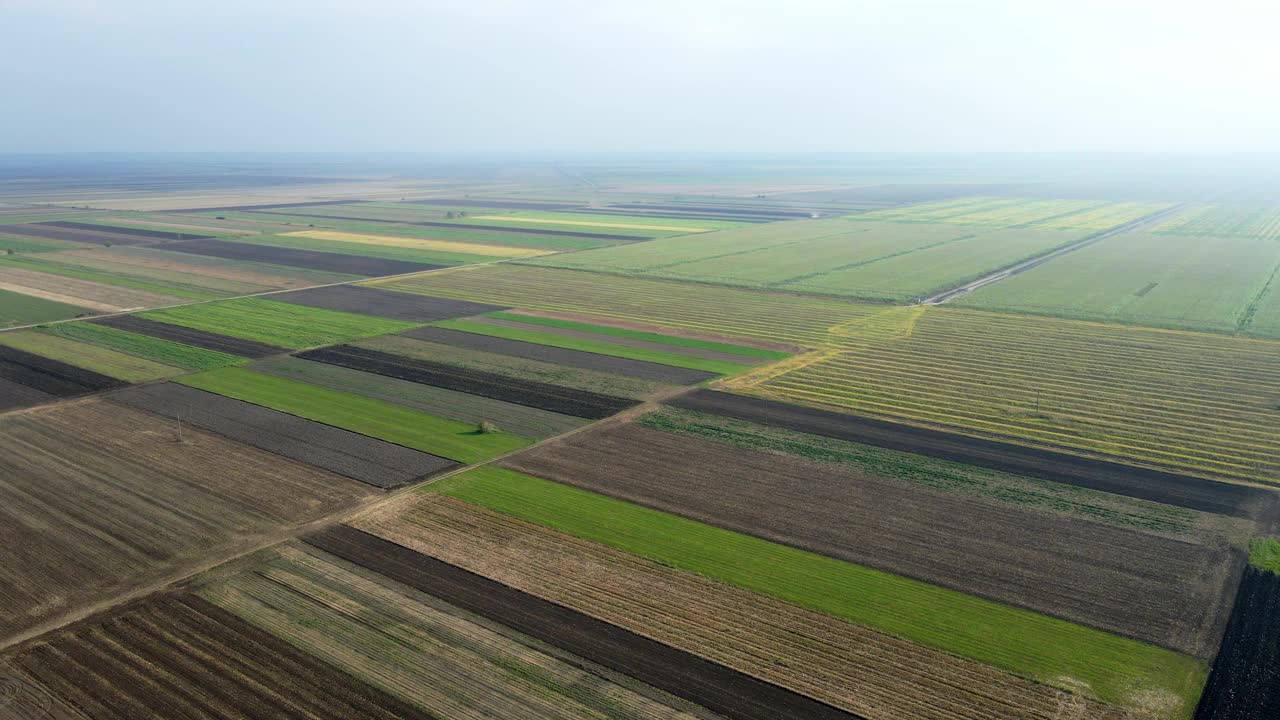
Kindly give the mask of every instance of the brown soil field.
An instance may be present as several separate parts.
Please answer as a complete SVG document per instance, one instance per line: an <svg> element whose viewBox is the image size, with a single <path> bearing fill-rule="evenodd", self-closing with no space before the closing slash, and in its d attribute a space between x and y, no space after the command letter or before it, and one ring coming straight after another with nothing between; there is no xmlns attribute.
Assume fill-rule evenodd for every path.
<svg viewBox="0 0 1280 720"><path fill-rule="evenodd" d="M182 326L152 320L132 315L121 315L91 320L90 322L135 333L182 343L202 348L244 357L257 358L288 353L288 349Z"/></svg>
<svg viewBox="0 0 1280 720"><path fill-rule="evenodd" d="M111 395L112 401L173 418L242 443L327 470L382 488L398 487L456 467L458 463L440 457L260 406L173 383L130 388Z"/></svg>
<svg viewBox="0 0 1280 720"><path fill-rule="evenodd" d="M441 328L429 326L403 332L405 337L517 357L673 384L691 385L717 377L714 373L600 354Z"/></svg>
<svg viewBox="0 0 1280 720"><path fill-rule="evenodd" d="M317 283L304 277L293 277L271 273L272 268L260 267L256 270L240 267L232 261L183 262L190 255L170 253L151 248L106 248L73 251L66 254L70 257L150 269L182 273L201 277L214 278L260 286L263 290L300 288Z"/></svg>
<svg viewBox="0 0 1280 720"><path fill-rule="evenodd" d="M372 277L402 274L442 268L444 266L318 251L312 251L208 239L165 244L164 250L236 260L243 260Z"/></svg>
<svg viewBox="0 0 1280 720"><path fill-rule="evenodd" d="M311 655L439 717L526 720L682 720L716 720L720 717L547 645L358 566L301 543L291 543L262 554L260 563L197 590L203 597Z"/></svg>
<svg viewBox="0 0 1280 720"><path fill-rule="evenodd" d="M354 285L337 285L274 295L271 300L307 306L423 323L508 309L501 306L417 295Z"/></svg>
<svg viewBox="0 0 1280 720"><path fill-rule="evenodd" d="M0 283L26 287L39 291L54 292L68 298L70 303L109 312L128 309L178 304L185 301L175 297L54 274L9 267L0 266Z"/></svg>
<svg viewBox="0 0 1280 720"><path fill-rule="evenodd" d="M1201 511L1245 518L1269 518L1279 510L1276 493L1266 490L1024 446L791 404L784 401L699 389L671 401L673 406L819 435L935 457Z"/></svg>
<svg viewBox="0 0 1280 720"><path fill-rule="evenodd" d="M0 411L33 405L49 400L54 396L47 393L7 379L0 377Z"/></svg>
<svg viewBox="0 0 1280 720"><path fill-rule="evenodd" d="M47 688L37 680L15 665L0 659L0 718L7 720L90 720L87 716L57 697Z"/></svg>
<svg viewBox="0 0 1280 720"><path fill-rule="evenodd" d="M269 718L379 720L432 720L429 715L310 656L199 597L187 594L156 596L82 623L23 648L10 659L57 697L77 707L96 720L155 718Z"/></svg>
<svg viewBox="0 0 1280 720"><path fill-rule="evenodd" d="M748 534L1059 617L1203 657L1211 655L1226 622L1225 591L1234 586L1243 559L1224 546L1210 547L991 502L977 497L948 493L906 482L841 471L825 465L774 454L752 451L631 425L597 429L532 449L500 463L507 467Z"/></svg>
<svg viewBox="0 0 1280 720"><path fill-rule="evenodd" d="M9 414L0 419L0 640L84 606L156 581L215 553L255 544L278 529L356 505L378 492L367 485L184 426L180 443L175 422L119 405L92 400Z"/></svg>
<svg viewBox="0 0 1280 720"><path fill-rule="evenodd" d="M1059 715L1060 708L1077 703L1056 690L965 660L738 588L674 569L445 496L418 494L402 496L357 520L358 527L524 591L834 705L871 720L1047 720L1122 717L1102 706L1079 703L1081 715Z"/></svg>
<svg viewBox="0 0 1280 720"><path fill-rule="evenodd" d="M859 720L858 716L679 649L511 587L363 531L340 524L303 538L308 544L441 599L464 610L501 623L514 630L702 706L725 717L740 720Z"/></svg>

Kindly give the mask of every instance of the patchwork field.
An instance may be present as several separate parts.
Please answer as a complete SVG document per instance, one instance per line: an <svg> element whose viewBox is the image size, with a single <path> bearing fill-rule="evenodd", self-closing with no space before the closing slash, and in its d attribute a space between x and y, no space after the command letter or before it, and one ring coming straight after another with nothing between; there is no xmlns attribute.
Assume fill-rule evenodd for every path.
<svg viewBox="0 0 1280 720"><path fill-rule="evenodd" d="M184 372L181 368L112 349L108 347L85 342L57 334L26 330L0 333L0 344L127 382L140 382L174 375Z"/></svg>
<svg viewBox="0 0 1280 720"><path fill-rule="evenodd" d="M186 370L207 370L245 362L244 358L234 355L118 329L104 325L81 322L77 323L62 323L40 329L47 334L120 352L139 358Z"/></svg>
<svg viewBox="0 0 1280 720"><path fill-rule="evenodd" d="M415 327L414 323L319 308L314 308L257 298L247 298L222 302L187 306L142 313L142 318L272 345L298 349L332 344L358 338L395 332Z"/></svg>
<svg viewBox="0 0 1280 720"><path fill-rule="evenodd" d="M394 259L281 246L260 243L254 236L230 241L214 239L169 243L165 245L165 250L202 256L285 266L332 273L339 273L369 277L410 273L437 268L444 265Z"/></svg>
<svg viewBox="0 0 1280 720"><path fill-rule="evenodd" d="M196 566L215 554L261 541L279 528L356 504L372 493L365 485L186 427L179 443L171 420L116 405L93 400L0 417L0 515L0 588L0 637L8 638L76 608L159 581L182 568Z"/></svg>
<svg viewBox="0 0 1280 720"><path fill-rule="evenodd" d="M1222 204L1195 207L1168 220L1153 229L1154 233L1170 235L1183 235L1191 237L1224 237L1272 240L1280 238L1280 205L1256 205Z"/></svg>
<svg viewBox="0 0 1280 720"><path fill-rule="evenodd" d="M878 210L849 217L858 221L865 220L916 223L941 223L999 228L1020 227L1085 231L1102 231L1128 223L1170 207L1169 203L1113 202L1093 200L1038 200L990 197L968 197L958 199L926 203L885 210Z"/></svg>
<svg viewBox="0 0 1280 720"><path fill-rule="evenodd" d="M26 325L72 318L93 313L89 308L82 307L30 295L24 292L15 292L0 287L0 328Z"/></svg>

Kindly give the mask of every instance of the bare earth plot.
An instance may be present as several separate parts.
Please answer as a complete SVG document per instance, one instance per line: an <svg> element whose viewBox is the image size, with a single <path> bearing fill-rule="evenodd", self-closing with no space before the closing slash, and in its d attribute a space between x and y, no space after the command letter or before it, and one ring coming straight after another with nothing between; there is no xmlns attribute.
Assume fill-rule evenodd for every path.
<svg viewBox="0 0 1280 720"><path fill-rule="evenodd" d="M118 405L91 400L0 417L0 514L0 636L8 637L84 605L147 584L220 551L255 542L279 528L352 506L376 492L369 486L187 427L180 444L173 421Z"/></svg>
<svg viewBox="0 0 1280 720"><path fill-rule="evenodd" d="M165 250L236 260L243 260L296 267L307 269L367 276L395 275L438 268L443 266L377 258L366 258L343 254L224 241L216 239L171 243L165 245Z"/></svg>
<svg viewBox="0 0 1280 720"><path fill-rule="evenodd" d="M93 320L92 323L144 335L182 343L218 352L252 358L286 353L289 349L183 326L156 321L134 315L120 315Z"/></svg>
<svg viewBox="0 0 1280 720"><path fill-rule="evenodd" d="M276 301L388 318L424 323L506 309L501 306L435 298L356 285L337 285L276 295L271 298Z"/></svg>

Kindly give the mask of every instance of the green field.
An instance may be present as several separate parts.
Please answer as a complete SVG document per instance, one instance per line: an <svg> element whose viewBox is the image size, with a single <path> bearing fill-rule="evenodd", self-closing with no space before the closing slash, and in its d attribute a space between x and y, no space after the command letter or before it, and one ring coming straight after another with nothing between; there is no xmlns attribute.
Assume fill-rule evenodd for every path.
<svg viewBox="0 0 1280 720"><path fill-rule="evenodd" d="M1126 233L1104 239L1015 276L987 286L954 301L958 305L1000 311L1008 311L1173 328L1225 332L1249 332L1265 287L1280 269L1280 242L1242 237L1209 238L1145 233Z"/></svg>
<svg viewBox="0 0 1280 720"><path fill-rule="evenodd" d="M178 379L182 384L252 403L465 463L474 463L527 446L532 440L505 432L481 433L475 424L456 421L375 399L293 380L270 376L240 368L225 368Z"/></svg>
<svg viewBox="0 0 1280 720"><path fill-rule="evenodd" d="M39 328L40 332L121 352L137 357L189 370L207 370L247 362L246 358L104 326L81 322L65 323Z"/></svg>
<svg viewBox="0 0 1280 720"><path fill-rule="evenodd" d="M1249 552L1249 562L1254 566L1270 572L1280 574L1280 540L1273 538L1257 538L1250 541Z"/></svg>
<svg viewBox="0 0 1280 720"><path fill-rule="evenodd" d="M940 223L998 228L1025 227L1079 231L1103 231L1138 219L1169 207L1168 203L1116 202L1096 200L1050 200L983 197L971 197L959 199L918 204L848 216L851 221L885 221L907 223Z"/></svg>
<svg viewBox="0 0 1280 720"><path fill-rule="evenodd" d="M204 286L186 282L170 281L134 274L130 272L115 272L63 263L59 254L48 255L0 257L0 263L12 263L14 267L146 292L189 300L209 300L227 296L227 292L214 291Z"/></svg>
<svg viewBox="0 0 1280 720"><path fill-rule="evenodd" d="M180 368L124 353L105 347L33 330L22 330L0 334L0 344L12 347L129 382L140 382L173 376L182 372Z"/></svg>
<svg viewBox="0 0 1280 720"><path fill-rule="evenodd" d="M1153 232L1160 234L1196 237L1226 237L1271 240L1280 239L1280 205L1266 205L1224 204L1195 207L1179 214L1156 227Z"/></svg>
<svg viewBox="0 0 1280 720"><path fill-rule="evenodd" d="M589 422L583 419L470 394L338 366L291 357L277 357L254 363L249 369L265 374L295 380L385 401L475 425L484 422L491 422L503 431L530 438L542 439L578 428Z"/></svg>
<svg viewBox="0 0 1280 720"><path fill-rule="evenodd" d="M483 225L509 227L534 231L545 230L639 237L666 237L718 230L736 226L736 222L706 220L658 218L639 216L537 211L506 211L491 213L468 212L468 217L444 221L467 225Z"/></svg>
<svg viewBox="0 0 1280 720"><path fill-rule="evenodd" d="M505 326L493 325L467 320L448 320L433 323L434 326L452 330L581 351L727 375L735 374L750 369L747 365L684 355L678 353L632 347L600 341L588 340Z"/></svg>
<svg viewBox="0 0 1280 720"><path fill-rule="evenodd" d="M79 246L72 243L49 239L40 239L0 234L0 257L8 255L10 251L14 253L39 253L73 249Z"/></svg>
<svg viewBox="0 0 1280 720"><path fill-rule="evenodd" d="M229 238L237 243L298 249L421 263L451 266L490 262L501 258L497 257L424 249L327 240L279 235L256 236Z"/></svg>
<svg viewBox="0 0 1280 720"><path fill-rule="evenodd" d="M1049 230L993 230L942 224L852 223L842 219L798 221L750 226L700 235L691 235L596 250L520 261L526 264L743 287L823 294L882 301L905 300L965 283L991 271L1043 253L1080 238L1080 233Z"/></svg>
<svg viewBox="0 0 1280 720"><path fill-rule="evenodd" d="M0 289L0 328L18 326L73 318L82 314L93 314L93 311L84 308Z"/></svg>
<svg viewBox="0 0 1280 720"><path fill-rule="evenodd" d="M789 353L699 339L676 336L603 325L599 325L548 317L501 311L486 314L487 317L568 330L593 333L608 337L615 337L659 343L666 345L742 355L748 357L776 360L788 358Z"/></svg>
<svg viewBox="0 0 1280 720"><path fill-rule="evenodd" d="M403 331L419 324L271 301L258 298L245 298L229 301L186 306L142 313L140 317L294 349L301 349L339 343L358 338Z"/></svg>
<svg viewBox="0 0 1280 720"><path fill-rule="evenodd" d="M722 529L512 471L484 466L425 488L615 548L664 564L736 585L1051 684L1084 683L1102 700L1123 705L1140 705L1152 696L1182 705L1178 716L1187 716L1193 708L1207 671L1202 662L1167 650L1042 615Z"/></svg>

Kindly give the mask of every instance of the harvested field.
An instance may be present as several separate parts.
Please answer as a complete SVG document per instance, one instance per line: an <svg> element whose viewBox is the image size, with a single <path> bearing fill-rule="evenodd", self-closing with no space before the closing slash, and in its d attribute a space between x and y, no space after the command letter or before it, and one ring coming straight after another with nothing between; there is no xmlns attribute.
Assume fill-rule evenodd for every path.
<svg viewBox="0 0 1280 720"><path fill-rule="evenodd" d="M7 260L14 266L56 277L56 282L63 282L66 278L98 284L119 290L145 293L171 298L167 304L189 300L208 300L235 293L215 287L222 282L210 283L202 277L170 273L140 272L130 267L115 269L100 263L85 264L69 253L54 253L35 256L29 255L13 257Z"/></svg>
<svg viewBox="0 0 1280 720"><path fill-rule="evenodd" d="M1105 461L854 416L767 399L705 390L697 390L669 401L674 406L792 430L930 456L1181 507L1242 518L1254 518L1271 512L1277 501L1273 492Z"/></svg>
<svg viewBox="0 0 1280 720"><path fill-rule="evenodd" d="M11 660L60 699L83 710L96 720L135 720L146 717L283 718L321 720L338 717L354 720L431 720L432 716L380 691L303 652L195 595L160 595L87 621L22 649Z"/></svg>
<svg viewBox="0 0 1280 720"><path fill-rule="evenodd" d="M94 313L90 309L61 302L30 296L24 293L14 292L0 288L0 328L25 325L71 318Z"/></svg>
<svg viewBox="0 0 1280 720"><path fill-rule="evenodd" d="M5 379L57 397L63 397L118 387L126 384L117 379L5 345L0 343L0 379Z"/></svg>
<svg viewBox="0 0 1280 720"><path fill-rule="evenodd" d="M424 323L505 309L500 306L436 298L354 285L337 285L281 294L271 297L275 301L386 318Z"/></svg>
<svg viewBox="0 0 1280 720"><path fill-rule="evenodd" d="M1210 543L1220 541L1237 542L1254 534L1252 521L1211 514L1066 484L860 443L753 423L713 414L667 407L642 416L636 422L645 427L686 435L734 447L766 452L823 463L838 469L909 482L933 489L979 497L985 501L1077 519L1082 519L1178 539Z"/></svg>
<svg viewBox="0 0 1280 720"><path fill-rule="evenodd" d="M312 251L218 240L199 240L165 244L165 250L236 260L243 260L355 275L374 276L395 275L437 269L444 266L326 252Z"/></svg>
<svg viewBox="0 0 1280 720"><path fill-rule="evenodd" d="M1183 717L1195 703L1206 672L1202 661L1158 647L1033 612L705 524L517 472L486 465L429 486L433 490L597 543L602 543L671 567L696 573L1049 684L1084 690L1107 702L1160 709L1162 716Z"/></svg>
<svg viewBox="0 0 1280 720"><path fill-rule="evenodd" d="M857 716L629 631L483 577L354 528L340 526L305 537L306 543L437 597L464 610L501 623L517 631L695 703L723 716L742 720L829 719L849 720Z"/></svg>
<svg viewBox="0 0 1280 720"><path fill-rule="evenodd" d="M386 335L350 343L356 347L433 363L442 363L471 370L499 375L520 382L535 382L582 390L601 395L642 400L666 394L680 387L647 380L504 355L417 340L399 335Z"/></svg>
<svg viewBox="0 0 1280 720"><path fill-rule="evenodd" d="M1227 618L1222 588L1231 586L1242 564L1223 547L1212 547L1139 533L1078 519L1066 519L892 480L630 425L598 429L538 447L501 462L502 466L714 525L1080 623L1202 657L1210 656Z"/></svg>
<svg viewBox="0 0 1280 720"><path fill-rule="evenodd" d="M631 689L635 681L615 682L619 676L443 602L426 594L306 545L290 545L277 549L260 564L200 591L200 595L313 656L439 717L595 720L608 717L626 720L716 718L708 713L690 714L671 706L684 704L669 697L670 705L649 698L659 693L650 688Z"/></svg>
<svg viewBox="0 0 1280 720"><path fill-rule="evenodd" d="M187 370L206 370L245 362L244 358L237 356L121 330L104 325L83 322L73 323L61 323L42 328L40 332L83 343L87 343L140 358Z"/></svg>
<svg viewBox="0 0 1280 720"><path fill-rule="evenodd" d="M80 230L123 235L132 239L136 238L158 240L191 240L208 238L212 235L202 235L172 231L164 231L104 225L74 221L49 221L40 224L47 226L75 230Z"/></svg>
<svg viewBox="0 0 1280 720"><path fill-rule="evenodd" d="M146 410L223 436L239 442L382 488L398 487L455 467L457 463L429 454L250 403L174 383L166 383L128 389L111 395L111 401Z"/></svg>
<svg viewBox="0 0 1280 720"><path fill-rule="evenodd" d="M376 492L366 485L187 427L178 443L174 421L117 404L91 400L0 417L0 640L89 604L142 587L231 549L255 545L280 528L347 508Z"/></svg>
<svg viewBox="0 0 1280 720"><path fill-rule="evenodd" d="M289 349L271 345L154 320L132 315L121 315L91 320L93 324L192 346L220 353L250 358L255 358L287 353Z"/></svg>
<svg viewBox="0 0 1280 720"><path fill-rule="evenodd" d="M638 404L634 401L550 384L518 379L431 361L413 359L348 345L299 353L300 358L318 361L426 384L587 419L601 419Z"/></svg>
<svg viewBox="0 0 1280 720"><path fill-rule="evenodd" d="M153 239L141 236L128 236L110 232L94 231L78 229L68 229L42 224L5 224L3 228L4 233L49 239L82 243L104 245L123 245L156 242Z"/></svg>
<svg viewBox="0 0 1280 720"><path fill-rule="evenodd" d="M690 369L585 351L570 349L458 330L431 326L403 332L406 337L437 343L569 366L674 384L691 385L716 377L717 373Z"/></svg>
<svg viewBox="0 0 1280 720"><path fill-rule="evenodd" d="M9 291L30 294L40 297L105 312L116 312L130 309L177 304L183 302L181 298L49 273L30 270L0 261L0 287Z"/></svg>
<svg viewBox="0 0 1280 720"><path fill-rule="evenodd" d="M579 539L445 496L422 492L403 497L356 522L359 528L539 597L823 701L871 720L969 720L973 718L1057 720L1062 694L998 670L691 573L679 571L606 546ZM1084 718L1112 717L1100 706L1093 706Z"/></svg>
<svg viewBox="0 0 1280 720"><path fill-rule="evenodd" d="M39 404L53 398L50 394L5 378L0 376L0 412L16 408Z"/></svg>
<svg viewBox="0 0 1280 720"><path fill-rule="evenodd" d="M260 343L299 349L332 344L370 336L403 331L418 324L339 311L306 307L259 298L242 298L223 302L200 304L143 313L142 318L240 338Z"/></svg>
<svg viewBox="0 0 1280 720"><path fill-rule="evenodd" d="M485 432L473 424L460 422L371 398L287 379L265 375L240 368L225 368L178 379L182 384L263 406L462 463L474 463L527 446L532 440L502 431Z"/></svg>
<svg viewBox="0 0 1280 720"><path fill-rule="evenodd" d="M1249 565L1243 574L1231 619L1195 716L1197 720L1265 720L1280 717L1280 626L1276 623L1280 615L1280 576Z"/></svg>
<svg viewBox="0 0 1280 720"><path fill-rule="evenodd" d="M108 348L40 331L23 330L0 334L0 344L127 382L141 382L174 375L182 372L181 368L124 353Z"/></svg>
<svg viewBox="0 0 1280 720"><path fill-rule="evenodd" d="M486 421L492 423L501 430L528 438L541 439L567 432L587 423L584 419L484 397L325 363L284 356L262 361L250 366L255 372L296 380L389 402L476 425Z"/></svg>

